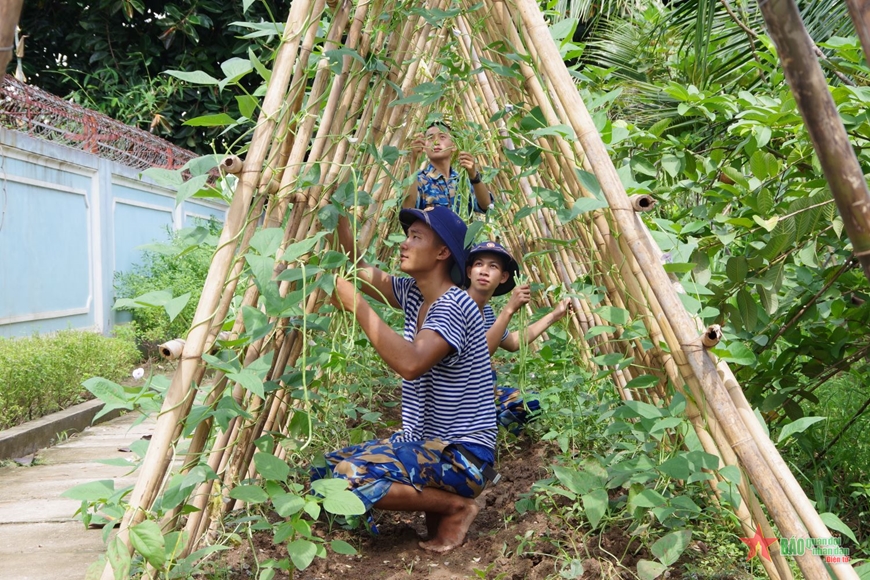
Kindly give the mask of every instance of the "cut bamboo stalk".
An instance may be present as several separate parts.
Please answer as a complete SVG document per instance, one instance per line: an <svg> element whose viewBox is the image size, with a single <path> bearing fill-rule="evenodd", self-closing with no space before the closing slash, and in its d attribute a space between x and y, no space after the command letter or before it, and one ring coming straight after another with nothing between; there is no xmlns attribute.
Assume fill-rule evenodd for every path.
<svg viewBox="0 0 870 580"><path fill-rule="evenodd" d="M720 341L722 337L721 327L717 324L714 324L707 327L702 336L702 343L705 348L711 348L717 345Z"/></svg>
<svg viewBox="0 0 870 580"><path fill-rule="evenodd" d="M226 173L235 175L241 173L244 164L240 157L235 155L231 155L224 158L221 163L221 169Z"/></svg>
<svg viewBox="0 0 870 580"><path fill-rule="evenodd" d="M656 200L651 195L645 194L640 194L636 195L628 196L633 209L637 212L647 212L655 208Z"/></svg>
<svg viewBox="0 0 870 580"><path fill-rule="evenodd" d="M180 357L185 343L185 339L174 339L158 345L158 350L163 357L169 360L174 360Z"/></svg>

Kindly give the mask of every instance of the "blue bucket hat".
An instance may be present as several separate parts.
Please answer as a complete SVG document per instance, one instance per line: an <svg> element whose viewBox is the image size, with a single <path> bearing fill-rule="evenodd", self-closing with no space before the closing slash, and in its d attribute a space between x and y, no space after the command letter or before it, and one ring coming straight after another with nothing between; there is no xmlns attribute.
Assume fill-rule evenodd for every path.
<svg viewBox="0 0 870 580"><path fill-rule="evenodd" d="M485 253L490 253L498 255L504 259L505 269L509 274L508 279L497 287L492 296L499 296L509 293L515 286L515 276L519 270L518 264L511 254L500 244L496 242L488 241L477 244L470 249L468 253L468 263L472 263L475 255Z"/></svg>
<svg viewBox="0 0 870 580"><path fill-rule="evenodd" d="M458 215L446 207L435 206L422 209L404 209L400 211L399 219L405 234L413 222L419 220L428 225L449 249L454 260L454 264L450 273L451 280L458 286L462 286L465 279L465 272L467 260L467 251L465 245L465 239L467 231L467 225Z"/></svg>

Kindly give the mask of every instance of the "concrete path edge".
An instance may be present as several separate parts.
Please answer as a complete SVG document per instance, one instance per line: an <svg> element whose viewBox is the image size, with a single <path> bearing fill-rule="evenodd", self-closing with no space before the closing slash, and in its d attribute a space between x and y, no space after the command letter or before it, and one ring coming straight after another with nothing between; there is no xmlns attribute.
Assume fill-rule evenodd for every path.
<svg viewBox="0 0 870 580"><path fill-rule="evenodd" d="M46 447L57 441L59 435L79 433L93 424L109 420L119 416L120 410L114 410L102 416L94 423L94 418L105 405L102 401L95 399L20 425L4 431L0 432L0 460L14 458L23 457Z"/></svg>

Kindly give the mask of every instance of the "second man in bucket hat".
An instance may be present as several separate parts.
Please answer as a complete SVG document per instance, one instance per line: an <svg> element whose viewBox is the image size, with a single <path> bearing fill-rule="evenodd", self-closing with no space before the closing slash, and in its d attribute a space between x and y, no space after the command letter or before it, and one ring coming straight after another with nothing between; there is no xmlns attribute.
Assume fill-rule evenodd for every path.
<svg viewBox="0 0 870 580"><path fill-rule="evenodd" d="M478 306L483 318L489 351L491 355L500 347L511 352L519 350L521 337L518 331L508 332L507 328L513 316L530 301L530 284L516 285L515 278L519 271L517 260L500 244L491 240L475 245L469 252L466 270L468 292ZM492 378L496 402L498 422L516 435L530 418L530 414L540 410L539 402L531 397L524 401L518 389L496 385L497 375L493 369ZM549 313L528 326L524 337L527 344L532 342L554 323L564 317L570 308L570 301L563 300ZM489 302L493 296L500 296L511 293L507 304L497 318Z"/></svg>

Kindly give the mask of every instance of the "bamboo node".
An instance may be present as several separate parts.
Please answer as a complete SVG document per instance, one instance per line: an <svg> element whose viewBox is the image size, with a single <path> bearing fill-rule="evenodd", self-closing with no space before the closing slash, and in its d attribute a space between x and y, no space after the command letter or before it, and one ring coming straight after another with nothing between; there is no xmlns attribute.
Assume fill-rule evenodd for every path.
<svg viewBox="0 0 870 580"><path fill-rule="evenodd" d="M702 337L702 344L707 348L711 348L717 345L720 341L722 337L721 327L717 324L713 324L706 329Z"/></svg>
<svg viewBox="0 0 870 580"><path fill-rule="evenodd" d="M226 173L231 174L239 174L242 170L244 165L242 160L238 156L234 155L229 155L223 159L221 163L221 167Z"/></svg>
<svg viewBox="0 0 870 580"><path fill-rule="evenodd" d="M628 197L635 212L647 212L652 210L656 204L655 198L648 194L636 194Z"/></svg>

